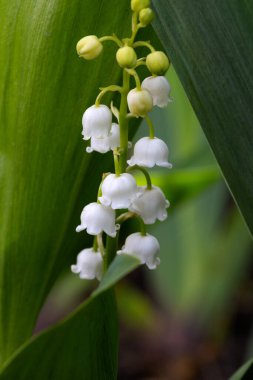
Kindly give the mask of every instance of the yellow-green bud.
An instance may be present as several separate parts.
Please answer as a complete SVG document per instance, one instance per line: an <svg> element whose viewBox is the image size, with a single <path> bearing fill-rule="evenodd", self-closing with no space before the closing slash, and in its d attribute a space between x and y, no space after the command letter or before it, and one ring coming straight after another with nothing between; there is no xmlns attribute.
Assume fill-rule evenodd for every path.
<svg viewBox="0 0 253 380"><path fill-rule="evenodd" d="M148 90L143 89L139 90L135 88L128 93L127 98L128 107L132 115L139 117L139 116L144 117L149 112L150 112L153 106L153 100L151 95Z"/></svg>
<svg viewBox="0 0 253 380"><path fill-rule="evenodd" d="M141 24L141 25L146 26L150 24L153 21L154 17L154 13L151 8L145 8L141 10L139 14L139 20Z"/></svg>
<svg viewBox="0 0 253 380"><path fill-rule="evenodd" d="M132 47L126 46L119 48L116 54L116 59L120 67L125 68L134 68L137 62L137 57L135 51Z"/></svg>
<svg viewBox="0 0 253 380"><path fill-rule="evenodd" d="M149 54L148 55L146 59L146 63L147 67L152 74L159 75L164 75L167 70L168 70L170 63L168 57L161 51L156 51Z"/></svg>
<svg viewBox="0 0 253 380"><path fill-rule="evenodd" d="M143 9L149 7L150 3L150 0L131 0L131 7L132 11L137 12L138 12Z"/></svg>
<svg viewBox="0 0 253 380"><path fill-rule="evenodd" d="M81 57L87 60L91 60L96 58L101 52L103 48L103 46L99 40L96 35L91 35L89 36L84 37L80 40L79 40L76 46L77 54Z"/></svg>

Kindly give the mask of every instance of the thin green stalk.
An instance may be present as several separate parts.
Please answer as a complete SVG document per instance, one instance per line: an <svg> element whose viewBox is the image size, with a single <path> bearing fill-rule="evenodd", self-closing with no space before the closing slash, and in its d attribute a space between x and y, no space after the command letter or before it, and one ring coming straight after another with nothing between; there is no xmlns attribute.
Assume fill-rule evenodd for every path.
<svg viewBox="0 0 253 380"><path fill-rule="evenodd" d="M145 116L145 119L148 125L149 129L149 135L150 139L154 139L155 136L153 123L152 123L151 119L147 116Z"/></svg>
<svg viewBox="0 0 253 380"><path fill-rule="evenodd" d="M114 158L114 162L115 172L116 176L118 176L121 174L119 162L118 156L119 158L118 152L115 152L114 150L113 154Z"/></svg>
<svg viewBox="0 0 253 380"><path fill-rule="evenodd" d="M115 258L118 247L118 232L115 238L113 238L107 235L106 242L106 254L104 258L104 270L105 272L113 260Z"/></svg>
<svg viewBox="0 0 253 380"><path fill-rule="evenodd" d="M145 41L138 41L133 44L133 48L140 47L145 47L149 48L151 52L155 52L156 50L149 42Z"/></svg>
<svg viewBox="0 0 253 380"><path fill-rule="evenodd" d="M122 92L122 88L119 86L115 85L111 85L107 87L101 89L101 91L98 95L95 101L95 105L98 106L99 106L102 98L107 92L113 92L117 91L121 93Z"/></svg>
<svg viewBox="0 0 253 380"><path fill-rule="evenodd" d="M135 166L131 166L127 167L126 171L128 172L130 171L137 170L141 171L144 175L146 180L147 185L147 189L150 190L152 189L152 183L151 178L147 170L144 168L138 165L133 165Z"/></svg>
<svg viewBox="0 0 253 380"><path fill-rule="evenodd" d="M125 172L128 149L128 129L127 108L127 95L129 91L130 82L130 78L129 73L125 70L123 70L123 87L122 85L123 90L121 94L120 108L119 112L119 116L120 138L120 155L119 159L120 171L121 173Z"/></svg>
<svg viewBox="0 0 253 380"><path fill-rule="evenodd" d="M111 36L104 36L100 38L99 39L100 42L108 41L112 41L116 43L119 47L122 47L123 45L122 41L114 34Z"/></svg>

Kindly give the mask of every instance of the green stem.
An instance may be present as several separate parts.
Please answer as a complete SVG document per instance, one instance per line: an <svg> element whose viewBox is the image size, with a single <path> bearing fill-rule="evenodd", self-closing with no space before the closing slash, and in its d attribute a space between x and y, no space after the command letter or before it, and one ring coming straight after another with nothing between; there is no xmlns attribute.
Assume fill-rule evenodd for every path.
<svg viewBox="0 0 253 380"><path fill-rule="evenodd" d="M95 235L93 242L93 248L94 252L97 252L98 248L98 245L97 238Z"/></svg>
<svg viewBox="0 0 253 380"><path fill-rule="evenodd" d="M120 176L121 172L119 162L118 155L119 157L118 152L115 152L114 150L113 154L114 158L114 162L115 172L116 176Z"/></svg>
<svg viewBox="0 0 253 380"><path fill-rule="evenodd" d="M144 222L141 217L137 214L132 212L128 212L121 214L117 219L116 221L121 224L125 222L127 220L134 217L135 218L138 220L140 227L140 232L142 236L145 236L146 234L146 227Z"/></svg>
<svg viewBox="0 0 253 380"><path fill-rule="evenodd" d="M145 41L138 41L133 44L133 48L140 47L145 47L149 48L151 52L155 52L156 50L149 42Z"/></svg>
<svg viewBox="0 0 253 380"><path fill-rule="evenodd" d="M102 90L98 95L96 99L95 104L97 106L99 106L102 98L107 92L113 92L117 91L121 93L122 91L122 87L115 85L111 85L109 86L102 89Z"/></svg>
<svg viewBox="0 0 253 380"><path fill-rule="evenodd" d="M140 227L140 232L142 236L146 236L146 227L141 217L137 215L136 216L136 217L139 223Z"/></svg>
<svg viewBox="0 0 253 380"><path fill-rule="evenodd" d="M141 84L140 79L136 71L137 70L131 69L126 69L126 70L130 75L134 76L135 81L137 90L141 90Z"/></svg>
<svg viewBox="0 0 253 380"><path fill-rule="evenodd" d="M107 236L106 241L106 254L104 258L104 271L106 271L108 267L113 260L115 258L118 247L118 234L119 236L118 232L115 238L114 238Z"/></svg>
<svg viewBox="0 0 253 380"><path fill-rule="evenodd" d="M137 170L141 171L144 175L146 180L147 185L147 189L150 190L152 189L152 182L149 174L147 170L144 168L140 166L136 165L132 166L127 167L126 172L133 171L133 170Z"/></svg>
<svg viewBox="0 0 253 380"><path fill-rule="evenodd" d="M111 36L104 36L100 38L99 39L100 42L108 41L112 41L116 43L119 47L122 47L123 45L122 41L114 34Z"/></svg>
<svg viewBox="0 0 253 380"><path fill-rule="evenodd" d="M126 212L122 214L118 217L117 216L116 222L120 224L124 223L127 220L131 218L135 217L135 213L129 211L127 212Z"/></svg>
<svg viewBox="0 0 253 380"><path fill-rule="evenodd" d="M100 234L96 235L97 240L97 244L103 258L105 258L105 251L103 242L102 233L98 233Z"/></svg>
<svg viewBox="0 0 253 380"><path fill-rule="evenodd" d="M120 155L119 159L120 171L121 173L125 172L128 149L128 129L127 108L127 95L129 91L130 82L130 78L129 73L125 70L123 70L123 87L122 85L123 90L121 93L121 97L119 115L120 138Z"/></svg>
<svg viewBox="0 0 253 380"><path fill-rule="evenodd" d="M150 139L154 139L155 136L153 123L152 123L151 119L147 116L145 116L145 119L148 125L149 129L149 135Z"/></svg>

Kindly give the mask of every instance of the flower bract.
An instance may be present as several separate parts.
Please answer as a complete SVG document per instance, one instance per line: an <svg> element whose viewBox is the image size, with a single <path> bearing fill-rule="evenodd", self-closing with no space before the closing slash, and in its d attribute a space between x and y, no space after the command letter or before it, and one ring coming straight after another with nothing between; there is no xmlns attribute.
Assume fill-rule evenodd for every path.
<svg viewBox="0 0 253 380"><path fill-rule="evenodd" d="M97 278L100 282L102 275L102 268L103 268L102 264L103 262L101 254L99 251L94 251L93 248L83 249L78 255L77 258L77 262L76 264L71 266L71 271L76 274L79 274L80 279L89 279L89 280Z"/></svg>
<svg viewBox="0 0 253 380"><path fill-rule="evenodd" d="M127 161L130 166L137 165L150 168L156 165L162 167L172 168L172 164L168 162L168 157L169 151L167 146L163 140L156 138L144 137L137 141L134 147L134 153L130 160Z"/></svg>
<svg viewBox="0 0 253 380"><path fill-rule="evenodd" d="M135 256L140 260L142 264L146 264L149 269L155 269L160 263L160 259L156 256L158 256L160 250L160 246L158 240L153 236L149 234L143 236L138 232L132 234L128 236L122 249L117 252L119 254L126 254L130 255Z"/></svg>
<svg viewBox="0 0 253 380"><path fill-rule="evenodd" d="M77 232L79 232L86 229L88 234L93 235L97 235L104 231L108 235L112 237L116 237L115 215L115 211L111 208L95 202L86 205L81 214L81 223L76 229Z"/></svg>

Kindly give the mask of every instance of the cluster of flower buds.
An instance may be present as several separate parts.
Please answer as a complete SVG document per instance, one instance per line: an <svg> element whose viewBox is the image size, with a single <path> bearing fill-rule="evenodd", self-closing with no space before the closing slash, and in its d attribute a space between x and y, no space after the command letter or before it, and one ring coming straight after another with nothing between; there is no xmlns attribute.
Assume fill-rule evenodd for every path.
<svg viewBox="0 0 253 380"><path fill-rule="evenodd" d="M153 185L147 169L156 166L171 168L172 166L168 161L168 148L165 142L155 136L154 127L148 114L154 106L166 107L170 100L170 86L164 75L168 69L170 63L164 52L158 51L147 41L136 41L138 30L147 26L153 20L154 16L149 0L131 0L132 18L132 35L128 38L119 39L116 35L106 36L99 38L93 35L82 38L77 44L77 52L79 56L87 60L95 59L103 51L103 42L110 40L117 44L116 60L123 73L122 86L112 85L101 89L94 104L85 111L82 120L83 129L82 134L84 140L89 140L89 146L85 149L89 153L95 151L101 153L112 151L114 160L115 172L103 174L96 201L85 206L81 214L81 223L76 229L77 233L84 230L89 234L94 236L94 243L92 248L85 249L78 254L76 265L72 265L71 270L75 273L79 273L80 278L91 279L96 278L100 280L107 267L109 259L117 254L122 254L135 256L150 269L155 269L160 262L158 256L160 247L157 239L146 232L146 226L166 219L169 202L165 197L161 189ZM148 136L142 138L137 141L134 147L132 156L128 158L128 125L132 118L144 118L149 128ZM113 244L107 244L112 238L117 240L121 224L128 219L134 217L138 219L141 231L129 235L121 249L115 249ZM110 91L120 93L120 106L118 110L111 102L110 107L101 103L103 96ZM146 178L146 186L138 186L135 177L130 173L140 170ZM150 74L141 82L137 70L141 65L145 65ZM146 47L149 51L149 55L138 57L137 52L139 47ZM135 88L130 89L130 79L131 75L135 81ZM108 235L105 243L104 234Z"/></svg>

